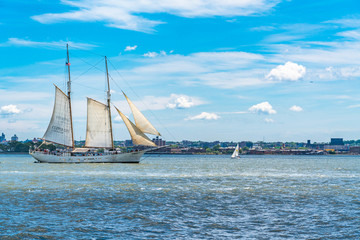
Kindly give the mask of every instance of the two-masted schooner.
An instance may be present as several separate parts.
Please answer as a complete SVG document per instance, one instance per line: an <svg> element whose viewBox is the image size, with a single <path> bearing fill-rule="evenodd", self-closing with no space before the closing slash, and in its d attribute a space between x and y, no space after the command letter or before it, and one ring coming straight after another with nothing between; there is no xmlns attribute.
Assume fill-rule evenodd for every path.
<svg viewBox="0 0 360 240"><path fill-rule="evenodd" d="M107 103L105 104L87 97L87 125L85 146L81 148L76 148L74 140L71 104L71 88L70 67L68 45L67 46L67 68L68 72L67 91L67 95L55 85L55 101L51 119L47 129L43 137L43 141L53 143L64 146L64 149L55 151L43 151L38 148L34 150L30 150L30 154L39 162L56 163L139 163L141 158L145 152L157 146L144 134L147 133L160 136L160 134L131 101L127 96L123 93L129 105L134 117L135 124L128 119L116 106L114 106L125 124L129 132L134 145L152 147L144 150L120 151L116 150L114 146L111 112L111 100L109 76L106 56L105 61L107 81ZM96 149L105 149L102 151L96 151Z"/></svg>

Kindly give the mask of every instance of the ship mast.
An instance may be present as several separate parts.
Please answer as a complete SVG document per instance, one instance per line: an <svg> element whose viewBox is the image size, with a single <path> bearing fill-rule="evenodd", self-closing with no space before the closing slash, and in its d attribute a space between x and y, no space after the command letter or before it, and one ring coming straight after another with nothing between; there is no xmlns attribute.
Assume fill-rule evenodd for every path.
<svg viewBox="0 0 360 240"><path fill-rule="evenodd" d="M68 80L67 84L68 96L69 101L70 117L71 128L72 142L72 147L75 148L74 138L73 131L72 113L71 104L71 85L70 68L69 55L68 44L66 45L67 49L67 62L66 64L68 68Z"/></svg>
<svg viewBox="0 0 360 240"><path fill-rule="evenodd" d="M111 139L112 149L114 149L113 133L112 126L111 114L110 97L111 99L110 89L109 78L107 62L107 57L105 56L106 73L107 79L107 84L108 88L107 95L107 103L109 110L109 115L110 127Z"/></svg>

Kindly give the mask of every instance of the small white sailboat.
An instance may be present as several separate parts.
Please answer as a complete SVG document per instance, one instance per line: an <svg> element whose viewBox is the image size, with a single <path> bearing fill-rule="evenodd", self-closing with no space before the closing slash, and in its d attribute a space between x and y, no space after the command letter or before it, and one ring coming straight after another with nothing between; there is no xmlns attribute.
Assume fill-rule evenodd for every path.
<svg viewBox="0 0 360 240"><path fill-rule="evenodd" d="M239 145L238 143L231 157L233 159L235 159L240 158L239 153Z"/></svg>
<svg viewBox="0 0 360 240"><path fill-rule="evenodd" d="M28 151L38 162L57 163L139 163L144 153L157 147L144 133L160 136L160 134L123 92L126 99L134 116L135 124L130 121L115 105L117 111L123 120L130 134L132 141L135 146L152 147L144 150L137 150L129 152L123 152L117 151L114 147L112 122L111 117L111 99L109 79L107 64L107 59L105 56L105 62L107 78L107 105L87 97L87 125L85 145L84 148L75 148L75 144L73 134L73 129L71 105L71 87L70 68L68 46L67 47L67 58L68 76L67 87L68 93L66 94L55 85L55 100L52 117L43 138L44 141L64 146L66 149L52 152L48 151L41 151L38 149ZM97 151L97 149L105 149L102 151Z"/></svg>

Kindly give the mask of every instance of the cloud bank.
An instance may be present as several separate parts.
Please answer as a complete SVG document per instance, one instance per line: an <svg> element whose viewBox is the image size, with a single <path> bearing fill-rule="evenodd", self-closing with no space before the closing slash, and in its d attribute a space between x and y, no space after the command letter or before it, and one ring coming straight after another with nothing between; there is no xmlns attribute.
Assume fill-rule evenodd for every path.
<svg viewBox="0 0 360 240"><path fill-rule="evenodd" d="M69 41L65 41L59 40L61 41L46 42L42 42L29 40L16 38L9 38L7 42L1 43L0 42L0 47L13 46L22 46L26 47L43 48L58 48L63 49L66 44L68 44L72 46L73 47L81 49L91 49L97 47L96 45L84 43L77 43Z"/></svg>
<svg viewBox="0 0 360 240"><path fill-rule="evenodd" d="M163 23L161 20L153 20L140 16L141 13L148 14L165 13L177 16L189 18L222 16L223 17L246 16L263 13L269 10L278 4L281 0L235 0L229 1L207 0L174 0L170 1L166 0L152 0L142 1L124 0L120 1L106 0L82 0L78 1L70 0L62 0L62 4L70 6L76 10L60 13L50 13L33 16L32 19L41 23L47 24L70 21L97 22L104 22L106 26L116 28L147 32L152 32L154 27Z"/></svg>

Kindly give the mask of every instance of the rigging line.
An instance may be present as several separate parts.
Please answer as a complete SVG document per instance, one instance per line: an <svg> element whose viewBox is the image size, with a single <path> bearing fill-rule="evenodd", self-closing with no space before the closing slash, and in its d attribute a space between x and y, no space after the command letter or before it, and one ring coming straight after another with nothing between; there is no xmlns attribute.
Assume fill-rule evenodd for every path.
<svg viewBox="0 0 360 240"><path fill-rule="evenodd" d="M150 109L141 99L136 93L133 89L120 73L115 67L109 59L108 60L108 61L121 78L127 84L131 90L146 107L150 112L153 116L168 133L175 141L177 139L174 136L165 126L157 117ZM110 76L111 79L120 90L122 90L118 85L114 79Z"/></svg>
<svg viewBox="0 0 360 240"><path fill-rule="evenodd" d="M86 88L95 90L101 92L99 91L103 92L104 91L100 90L97 88L90 87L86 85L78 83L79 82L74 82L72 83L80 86L85 87L86 87Z"/></svg>
<svg viewBox="0 0 360 240"><path fill-rule="evenodd" d="M79 59L88 65L89 65L98 70L102 72L104 72L104 70L100 68L97 67L98 64L102 61L103 61L103 59L99 59L99 60L95 65L90 63L79 57L78 56Z"/></svg>
<svg viewBox="0 0 360 240"><path fill-rule="evenodd" d="M91 67L82 73L78 76L72 79L72 81L79 79L79 78L88 72L92 69L94 68L100 70L100 69L95 66L98 65L102 60L102 59L98 61L95 65L91 65Z"/></svg>

